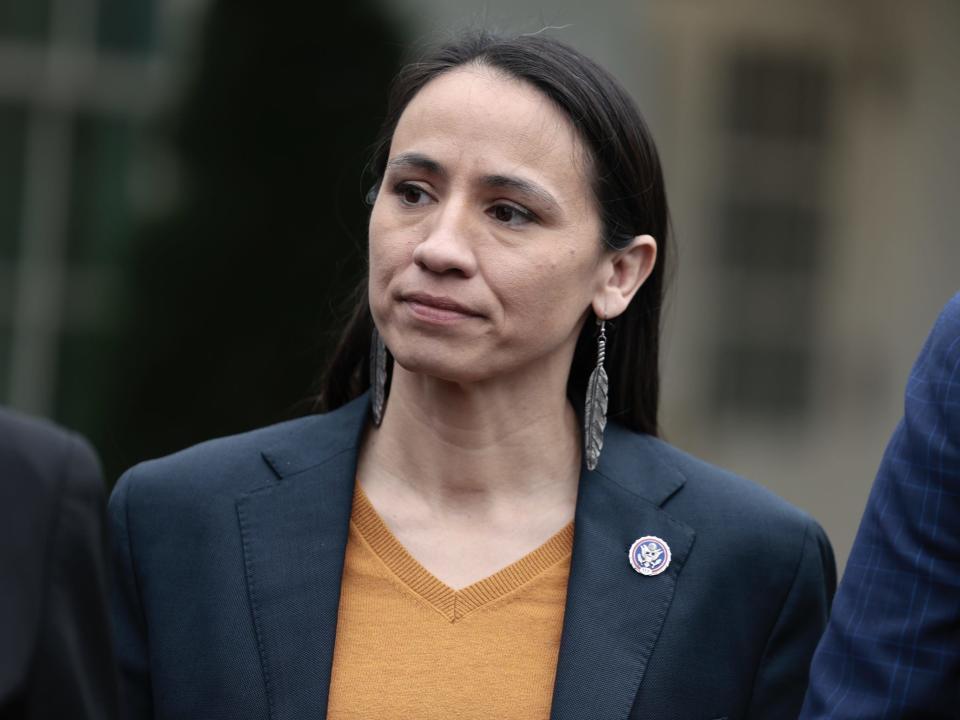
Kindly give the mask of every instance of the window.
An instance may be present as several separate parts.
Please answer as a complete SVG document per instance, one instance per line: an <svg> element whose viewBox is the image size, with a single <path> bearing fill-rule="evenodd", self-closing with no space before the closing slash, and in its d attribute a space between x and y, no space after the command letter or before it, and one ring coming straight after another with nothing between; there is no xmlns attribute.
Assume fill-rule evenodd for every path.
<svg viewBox="0 0 960 720"><path fill-rule="evenodd" d="M829 72L818 57L759 49L739 49L729 59L719 115L724 148L724 173L719 187L713 257L718 299L712 362L712 404L716 414L763 421L801 418L809 405L816 341L816 298L824 263L827 226L824 180L828 158L831 100Z"/></svg>

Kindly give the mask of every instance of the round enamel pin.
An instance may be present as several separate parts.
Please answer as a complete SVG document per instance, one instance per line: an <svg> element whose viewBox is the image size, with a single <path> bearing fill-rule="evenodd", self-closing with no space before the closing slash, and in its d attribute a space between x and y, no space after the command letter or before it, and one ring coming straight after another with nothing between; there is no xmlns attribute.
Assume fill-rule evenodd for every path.
<svg viewBox="0 0 960 720"><path fill-rule="evenodd" d="M663 540L654 536L645 536L636 540L631 546L629 552L630 563L637 572L646 576L658 575L667 569L671 560L671 552L668 544Z"/></svg>

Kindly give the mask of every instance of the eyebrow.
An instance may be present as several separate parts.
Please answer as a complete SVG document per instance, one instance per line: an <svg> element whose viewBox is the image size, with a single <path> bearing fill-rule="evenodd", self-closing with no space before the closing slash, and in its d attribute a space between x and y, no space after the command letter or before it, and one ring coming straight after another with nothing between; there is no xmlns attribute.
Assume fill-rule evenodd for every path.
<svg viewBox="0 0 960 720"><path fill-rule="evenodd" d="M482 177L480 183L489 187L511 189L535 199L547 207L548 212L558 213L560 209L559 204L552 194L540 186L530 181L516 177L496 174Z"/></svg>
<svg viewBox="0 0 960 720"><path fill-rule="evenodd" d="M420 169L436 175L445 176L446 172L440 163L425 155L420 153L411 152L401 154L390 160L387 164L387 168L400 167L411 167Z"/></svg>
<svg viewBox="0 0 960 720"><path fill-rule="evenodd" d="M558 213L560 209L559 203L552 194L537 184L521 178L499 174L492 174L480 177L480 184L491 188L503 188L510 189L536 199L546 207L548 212ZM400 154L387 163L387 168L402 167L409 167L416 168L437 176L446 177L447 172L443 165L426 155L414 152Z"/></svg>

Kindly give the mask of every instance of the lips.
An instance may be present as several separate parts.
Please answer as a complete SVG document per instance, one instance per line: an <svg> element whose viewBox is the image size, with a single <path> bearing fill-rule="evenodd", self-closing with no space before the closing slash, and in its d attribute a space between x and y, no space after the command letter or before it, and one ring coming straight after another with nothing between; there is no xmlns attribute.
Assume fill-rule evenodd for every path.
<svg viewBox="0 0 960 720"><path fill-rule="evenodd" d="M424 293L410 293L402 296L402 300L414 314L422 319L434 322L450 322L470 318L483 317L482 314L446 296L435 296Z"/></svg>

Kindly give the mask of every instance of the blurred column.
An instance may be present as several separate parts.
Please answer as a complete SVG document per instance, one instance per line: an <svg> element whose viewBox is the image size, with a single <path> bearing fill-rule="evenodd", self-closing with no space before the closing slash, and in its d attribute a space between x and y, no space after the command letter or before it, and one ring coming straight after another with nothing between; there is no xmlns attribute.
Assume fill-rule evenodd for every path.
<svg viewBox="0 0 960 720"><path fill-rule="evenodd" d="M123 306L121 296L123 231L132 206L134 132L154 113L169 91L168 69L155 50L158 25L187 15L183 0L10 0L0 7L0 153L4 162L0 176L0 351L0 402L82 427L84 418L75 411L75 398L63 394L78 385L88 386L95 373L75 360L90 344L110 342L111 320ZM188 0L198 13L205 3L199 0ZM70 370L84 373L82 379L72 381Z"/></svg>
<svg viewBox="0 0 960 720"><path fill-rule="evenodd" d="M71 80L93 56L96 26L97 0L52 0L50 38L47 46L35 102L28 113L21 216L22 220L21 245L15 276L11 367L10 372L10 401L13 406L38 415L51 415L54 397L58 344L62 319L66 220L68 211L72 142L70 107L70 90L77 84Z"/></svg>

